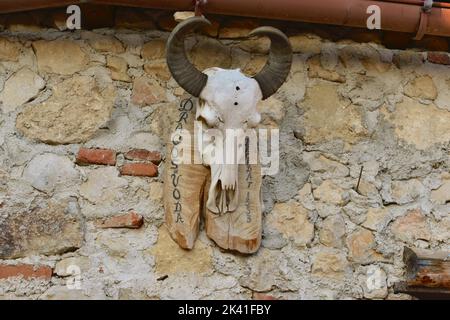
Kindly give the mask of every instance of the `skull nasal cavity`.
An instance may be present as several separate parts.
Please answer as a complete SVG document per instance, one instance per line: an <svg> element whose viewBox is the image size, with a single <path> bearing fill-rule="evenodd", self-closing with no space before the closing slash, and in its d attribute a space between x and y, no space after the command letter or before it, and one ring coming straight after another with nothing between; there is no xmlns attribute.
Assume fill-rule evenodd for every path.
<svg viewBox="0 0 450 320"><path fill-rule="evenodd" d="M238 105L238 102L234 102L234 105Z"/></svg>
<svg viewBox="0 0 450 320"><path fill-rule="evenodd" d="M238 86L236 86L236 90L240 90L240 87Z"/></svg>

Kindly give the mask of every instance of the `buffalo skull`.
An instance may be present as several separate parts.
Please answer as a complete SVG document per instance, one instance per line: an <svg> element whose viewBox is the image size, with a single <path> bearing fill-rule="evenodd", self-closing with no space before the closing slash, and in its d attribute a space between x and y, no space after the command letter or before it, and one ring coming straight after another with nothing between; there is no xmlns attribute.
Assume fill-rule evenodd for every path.
<svg viewBox="0 0 450 320"><path fill-rule="evenodd" d="M209 68L201 72L187 58L184 42L185 36L193 30L199 27L209 25L209 21L203 17L193 17L182 22L175 28L168 39L167 48L167 64L172 75L179 85L189 93L198 98L196 117L202 120L210 128L218 129L225 134L228 129L244 129L256 127L261 119L256 107L259 101L266 99L276 92L284 82L290 70L292 59L292 51L288 38L280 31L271 27L259 27L250 32L249 36L266 36L271 40L270 51L267 63L255 77L248 77L238 69ZM205 163L211 167L211 183L206 204L207 208L212 212L219 214L235 211L239 203L238 179L238 164L218 163Z"/></svg>

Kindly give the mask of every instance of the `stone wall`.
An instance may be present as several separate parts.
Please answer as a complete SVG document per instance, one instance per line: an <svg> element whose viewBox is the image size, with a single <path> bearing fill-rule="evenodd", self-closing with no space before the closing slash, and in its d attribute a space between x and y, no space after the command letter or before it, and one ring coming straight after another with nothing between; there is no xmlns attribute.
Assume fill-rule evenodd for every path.
<svg viewBox="0 0 450 320"><path fill-rule="evenodd" d="M165 42L173 21L124 18L113 27L67 32L54 15L53 27L9 21L0 34L0 298L55 299L65 298L152 299L188 298L197 299L231 298L324 299L410 299L407 295L393 294L393 284L404 277L403 246L448 250L450 243L450 56L444 52L387 49L372 36L366 44L344 39L330 41L320 29L314 34L290 27L289 35L295 52L293 67L287 82L274 96L262 103L263 125L280 128L281 162L279 175L264 178L263 195L265 206L263 244L257 255L244 256L222 251L201 232L193 251L182 251L170 238L163 224L162 189L166 129L176 115L178 103L187 96L171 77L164 61ZM205 35L198 35L187 40L191 57L199 68L214 66L240 68L253 75L264 64L268 46L267 40L245 40L241 38L259 22L243 19L214 24Z"/></svg>

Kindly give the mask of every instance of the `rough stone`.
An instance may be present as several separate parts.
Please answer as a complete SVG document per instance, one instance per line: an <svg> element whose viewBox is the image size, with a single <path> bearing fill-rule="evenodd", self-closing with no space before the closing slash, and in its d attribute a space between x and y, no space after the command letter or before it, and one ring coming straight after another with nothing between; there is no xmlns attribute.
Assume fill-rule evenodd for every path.
<svg viewBox="0 0 450 320"><path fill-rule="evenodd" d="M268 215L266 219L266 223L269 228L273 228L282 234L286 239L293 240L295 245L300 246L305 246L311 243L314 236L314 224L311 223L308 218L308 211L296 202L289 202L287 203L277 203L272 210L271 214Z"/></svg>
<svg viewBox="0 0 450 320"><path fill-rule="evenodd" d="M356 44L354 45L348 45L343 47L338 50L338 55L343 64L346 68L359 73L366 72L366 70L370 72L384 72L386 67L383 65L378 52L374 47L368 44Z"/></svg>
<svg viewBox="0 0 450 320"><path fill-rule="evenodd" d="M362 225L364 227L371 230L380 232L381 231L385 228L390 221L391 220L391 216L389 210L386 208L369 208L367 214L366 219Z"/></svg>
<svg viewBox="0 0 450 320"><path fill-rule="evenodd" d="M341 214L341 207L340 207L336 205L319 202L315 202L315 204L314 205L317 211L317 213L321 218L325 218L329 216L334 215ZM344 206L344 212L346 208Z"/></svg>
<svg viewBox="0 0 450 320"><path fill-rule="evenodd" d="M254 29L259 26L258 20L254 19L246 19L242 18L240 19L233 19L229 20L222 24L221 28L219 30L219 38L242 38L247 37L250 32Z"/></svg>
<svg viewBox="0 0 450 320"><path fill-rule="evenodd" d="M267 292L277 288L284 290L294 291L296 289L296 285L289 282L290 276L287 271L289 268L287 260L279 251L271 250L265 248L261 248L256 255L249 257L246 262L246 270L243 276L239 280L240 285L253 291L260 292Z"/></svg>
<svg viewBox="0 0 450 320"><path fill-rule="evenodd" d="M342 139L347 142L354 143L367 134L366 130L363 126L361 116L357 108L351 105L346 106L339 96L335 85L325 84L320 84L308 89L305 100L301 104L306 110L304 115L305 133L304 138L305 142L311 144L332 139Z"/></svg>
<svg viewBox="0 0 450 320"><path fill-rule="evenodd" d="M408 51L404 50L406 51L401 51L397 52L393 55L392 62L399 68L415 68L423 64L425 58L423 54L423 53L416 52L412 51Z"/></svg>
<svg viewBox="0 0 450 320"><path fill-rule="evenodd" d="M384 299L388 294L387 277L385 271L379 267L375 265L370 265L367 271L367 275L363 284L364 296L367 299Z"/></svg>
<svg viewBox="0 0 450 320"><path fill-rule="evenodd" d="M168 81L171 77L171 75L167 66L167 63L163 60L155 60L157 61L150 62L145 64L144 67L145 72L152 77L158 80L163 81Z"/></svg>
<svg viewBox="0 0 450 320"><path fill-rule="evenodd" d="M39 297L40 300L106 300L106 295L101 292L97 292L94 294L90 294L82 289L70 289L65 285L63 286L57 285L53 286L40 296Z"/></svg>
<svg viewBox="0 0 450 320"><path fill-rule="evenodd" d="M0 221L0 258L5 259L12 259L34 255L51 255L62 254L69 251L73 251L81 247L84 238L81 223L78 217L70 213L72 210L73 203L65 201L57 203L51 202L38 207L31 208L27 211L17 212Z"/></svg>
<svg viewBox="0 0 450 320"><path fill-rule="evenodd" d="M127 73L128 67L126 60L120 57L114 56L108 56L107 59L107 65L108 67L111 71L111 78L114 80L122 81L127 82L131 82L131 78L130 77Z"/></svg>
<svg viewBox="0 0 450 320"><path fill-rule="evenodd" d="M255 56L242 68L242 72L248 76L252 77L262 70L268 59L264 56ZM243 66L239 65L238 67L239 69Z"/></svg>
<svg viewBox="0 0 450 320"><path fill-rule="evenodd" d="M314 276L336 279L340 280L344 278L349 266L348 267L348 262L345 257L340 251L328 249L324 249L314 255L312 259L312 271L311 271Z"/></svg>
<svg viewBox="0 0 450 320"><path fill-rule="evenodd" d="M134 288L119 288L118 299L121 300L153 300L147 294L147 293L142 291L142 289L133 287Z"/></svg>
<svg viewBox="0 0 450 320"><path fill-rule="evenodd" d="M18 44L7 39L2 37L0 37L0 60L9 61L18 61L20 52Z"/></svg>
<svg viewBox="0 0 450 320"><path fill-rule="evenodd" d="M1 103L3 112L9 112L13 111L18 107L36 97L40 91L45 85L45 81L39 76L28 68L23 68L8 79L5 84L3 90L0 94L0 105Z"/></svg>
<svg viewBox="0 0 450 320"><path fill-rule="evenodd" d="M344 83L345 81L345 77L341 75L337 72L332 70L328 70L322 67L319 57L315 57L308 60L308 76L311 78L319 78L333 82Z"/></svg>
<svg viewBox="0 0 450 320"><path fill-rule="evenodd" d="M408 83L405 89L405 95L422 99L432 100L436 99L438 94L437 89L431 77L427 76L421 76Z"/></svg>
<svg viewBox="0 0 450 320"><path fill-rule="evenodd" d="M203 70L210 67L231 68L231 52L230 48L224 45L216 39L206 38L202 38L192 49L188 55L199 70Z"/></svg>
<svg viewBox="0 0 450 320"><path fill-rule="evenodd" d="M210 273L212 270L212 265L211 248L200 241L196 241L195 247L191 250L185 250L180 248L171 238L165 226L159 228L158 242L150 251L155 256L156 262L156 273L159 275L169 275L169 276L180 273L192 273L201 274Z"/></svg>
<svg viewBox="0 0 450 320"><path fill-rule="evenodd" d="M134 81L133 86L133 90L131 100L134 104L141 106L152 105L150 104L165 102L166 100L166 93L163 87L160 86L156 81L146 77L140 77Z"/></svg>
<svg viewBox="0 0 450 320"><path fill-rule="evenodd" d="M195 16L195 12L193 11L178 11L174 13L174 20L178 22L180 22L193 17Z"/></svg>
<svg viewBox="0 0 450 320"><path fill-rule="evenodd" d="M160 59L165 58L166 45L164 40L162 40L156 39L158 40L153 40L144 44L141 50L141 56L143 59L152 60Z"/></svg>
<svg viewBox="0 0 450 320"><path fill-rule="evenodd" d="M348 236L346 241L349 252L349 259L354 262L359 263L366 264L372 262L376 259L377 254L374 249L376 246L375 238L372 233L368 230L364 229L359 230L354 232Z"/></svg>
<svg viewBox="0 0 450 320"><path fill-rule="evenodd" d="M310 183L306 183L299 191L298 193L298 197L300 202L303 206L304 207L309 210L313 210L315 209L315 205L313 196L312 191L312 187Z"/></svg>
<svg viewBox="0 0 450 320"><path fill-rule="evenodd" d="M118 190L127 186L128 185L127 181L123 178L119 177L119 173L115 167L104 167L91 171L87 178L87 181L80 186L80 195L88 200L93 203L99 203L112 202L119 197Z"/></svg>
<svg viewBox="0 0 450 320"><path fill-rule="evenodd" d="M444 217L444 218L436 223L435 228L432 229L433 233L433 238L437 240L437 241L441 241L444 242L449 240L450 238L450 217Z"/></svg>
<svg viewBox="0 0 450 320"><path fill-rule="evenodd" d="M390 62L384 61L383 61L380 55L377 51L374 51L373 54L366 55L362 57L360 57L360 61L364 68L368 71L372 73L379 74L383 74L387 72L392 68L392 64Z"/></svg>
<svg viewBox="0 0 450 320"><path fill-rule="evenodd" d="M349 169L344 165L336 161L327 158L321 154L316 152L303 152L303 160L307 163L312 171L316 172L321 174L321 177L326 178L324 179L345 177L349 175Z"/></svg>
<svg viewBox="0 0 450 320"><path fill-rule="evenodd" d="M344 194L344 190L330 180L325 180L320 186L313 190L313 194L315 199L325 203L339 205L344 205L346 201L345 195Z"/></svg>
<svg viewBox="0 0 450 320"><path fill-rule="evenodd" d="M87 272L90 267L90 261L88 257L80 256L76 256L78 257L73 257L65 258L60 261L56 263L54 271L55 274L61 277L66 277L75 275L79 271L82 273Z"/></svg>
<svg viewBox="0 0 450 320"><path fill-rule="evenodd" d="M312 35L297 35L289 37L290 42L294 53L317 54L321 53L321 49L322 43L320 38L316 36Z"/></svg>
<svg viewBox="0 0 450 320"><path fill-rule="evenodd" d="M422 240L429 241L431 238L431 234L425 216L418 210L412 210L405 215L398 218L392 223L391 228L392 234L397 238L405 242L413 244L417 240Z"/></svg>
<svg viewBox="0 0 450 320"><path fill-rule="evenodd" d="M116 53L114 54L124 53L125 49L121 42L117 39L111 36L102 35L97 33L91 32L82 32L82 39L86 39L91 47L95 49L96 51L101 52Z"/></svg>
<svg viewBox="0 0 450 320"><path fill-rule="evenodd" d="M395 125L395 132L399 138L421 150L427 149L437 143L447 143L450 139L450 128L448 124L450 123L450 112L438 108L432 104L425 106L416 101L409 98L404 98L403 102L397 104L395 113L385 113L387 119ZM432 126L429 125L432 122Z"/></svg>
<svg viewBox="0 0 450 320"><path fill-rule="evenodd" d="M163 193L164 195L163 188L163 184L160 182L151 182L150 185L150 190L149 195L150 199L157 201L161 201L163 198Z"/></svg>
<svg viewBox="0 0 450 320"><path fill-rule="evenodd" d="M343 245L343 241L346 230L345 221L341 216L337 215L333 215L328 217L324 220L321 228L319 232L319 238L321 243L326 246L330 247L341 248Z"/></svg>
<svg viewBox="0 0 450 320"><path fill-rule="evenodd" d="M437 189L432 191L431 194L431 198L433 202L440 204L445 204L450 202L450 179L446 179L441 186Z"/></svg>
<svg viewBox="0 0 450 320"><path fill-rule="evenodd" d="M86 53L82 49L78 42L66 40L56 40L52 41L41 40L33 42L33 47L36 53L37 61L39 69L42 72L54 73L64 75L71 75L84 69L85 69L89 59Z"/></svg>
<svg viewBox="0 0 450 320"><path fill-rule="evenodd" d="M361 179L358 188L358 193L364 196L369 197L377 197L378 195L378 190L375 185L371 183L364 179Z"/></svg>
<svg viewBox="0 0 450 320"><path fill-rule="evenodd" d="M238 46L243 50L249 52L261 54L266 54L269 52L270 46L270 40L267 38L260 38L258 39L252 39L241 41L240 41Z"/></svg>
<svg viewBox="0 0 450 320"><path fill-rule="evenodd" d="M36 189L49 194L52 193L55 189L64 187L67 188L74 185L80 181L80 174L74 167L73 163L69 158L49 153L38 155L29 162L23 173L23 178L27 181Z"/></svg>
<svg viewBox="0 0 450 320"><path fill-rule="evenodd" d="M115 98L115 90L111 85L105 88L101 88L94 78L87 76L76 76L55 85L53 89L53 95L46 101L40 104L27 107L17 118L16 126L19 131L29 138L52 144L81 143L91 138L99 128L106 124L110 118Z"/></svg>
<svg viewBox="0 0 450 320"><path fill-rule="evenodd" d="M391 193L392 201L398 204L404 204L409 203L415 200L424 194L424 187L420 181L416 179L401 181L393 181L391 187L392 192Z"/></svg>
<svg viewBox="0 0 450 320"><path fill-rule="evenodd" d="M285 111L283 103L279 100L273 97L271 97L266 100L260 102L257 106L258 110L262 116L262 123L266 125L274 124L278 124L283 119L285 115Z"/></svg>

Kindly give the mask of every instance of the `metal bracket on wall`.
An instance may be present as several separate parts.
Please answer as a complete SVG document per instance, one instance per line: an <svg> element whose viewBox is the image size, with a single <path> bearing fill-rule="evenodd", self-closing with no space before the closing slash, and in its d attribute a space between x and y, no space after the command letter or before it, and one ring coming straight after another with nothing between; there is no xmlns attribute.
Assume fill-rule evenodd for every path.
<svg viewBox="0 0 450 320"><path fill-rule="evenodd" d="M208 1L206 0L194 0L195 2L195 16L200 16L202 15L201 8L202 6L206 5Z"/></svg>
<svg viewBox="0 0 450 320"><path fill-rule="evenodd" d="M413 39L414 40L421 40L425 34L428 23L428 18L431 12L433 5L434 0L425 0L422 9L420 16L419 26L416 35Z"/></svg>

